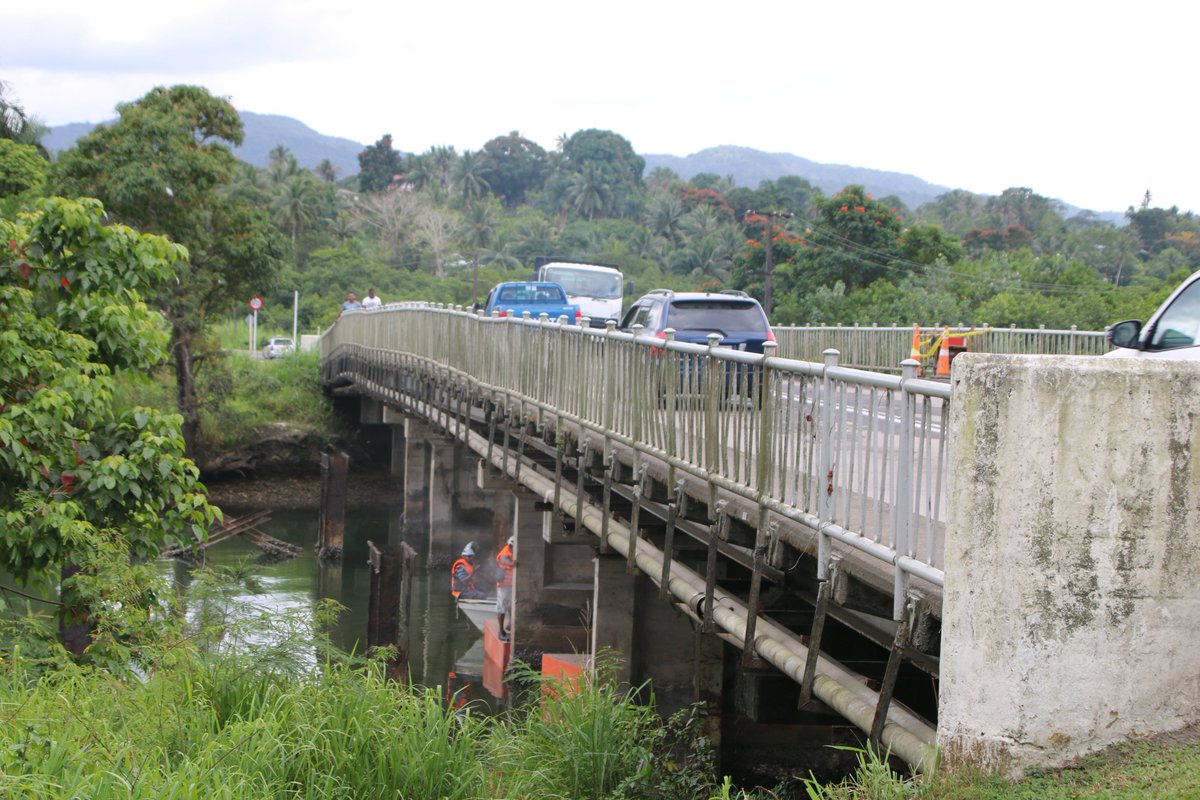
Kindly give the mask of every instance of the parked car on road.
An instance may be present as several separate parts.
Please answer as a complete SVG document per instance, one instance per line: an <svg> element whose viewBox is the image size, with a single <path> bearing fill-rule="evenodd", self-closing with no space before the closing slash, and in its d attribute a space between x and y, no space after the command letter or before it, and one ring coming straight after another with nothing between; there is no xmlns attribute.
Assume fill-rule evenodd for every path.
<svg viewBox="0 0 1200 800"><path fill-rule="evenodd" d="M1200 360L1200 270L1184 281L1166 300L1144 326L1140 320L1127 320L1115 323L1106 329L1109 341L1116 349L1104 355L1108 357L1126 357L1183 360Z"/></svg>
<svg viewBox="0 0 1200 800"><path fill-rule="evenodd" d="M269 359L277 358L294 352L294 344L292 339L283 337L276 337L268 340L262 349L262 354L264 358Z"/></svg>

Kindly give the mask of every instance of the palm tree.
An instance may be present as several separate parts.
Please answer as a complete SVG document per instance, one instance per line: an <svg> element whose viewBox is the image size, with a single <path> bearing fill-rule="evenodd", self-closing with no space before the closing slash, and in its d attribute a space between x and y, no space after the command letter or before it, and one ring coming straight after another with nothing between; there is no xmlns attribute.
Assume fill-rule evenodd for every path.
<svg viewBox="0 0 1200 800"><path fill-rule="evenodd" d="M340 171L340 169L336 166L327 158L321 161L315 169L315 174L323 181L330 183L335 182Z"/></svg>
<svg viewBox="0 0 1200 800"><path fill-rule="evenodd" d="M464 221L467 242L473 250L472 267L472 302L478 302L478 269L484 250L492 245L495 239L498 222L498 216L495 203L483 201L474 203L467 208ZM464 162L468 154L464 153Z"/></svg>
<svg viewBox="0 0 1200 800"><path fill-rule="evenodd" d="M647 213L646 223L654 234L663 238L673 244L679 244L682 232L682 220L685 214L683 203L676 197L670 194L662 194L654 198Z"/></svg>
<svg viewBox="0 0 1200 800"><path fill-rule="evenodd" d="M728 279L732 263L728 255L715 236L697 240L690 240L686 246L676 251L671 264L673 271L686 274L700 282L705 282L705 279L724 281Z"/></svg>
<svg viewBox="0 0 1200 800"><path fill-rule="evenodd" d="M22 144L34 146L43 158L50 160L50 154L40 140L50 131L37 117L27 115L24 109L9 95L10 85L4 81L0 81L0 137Z"/></svg>
<svg viewBox="0 0 1200 800"><path fill-rule="evenodd" d="M611 187L605 182L598 168L592 164L587 164L582 172L576 174L572 179L569 189L571 207L591 221L598 214L602 215L609 208L613 196Z"/></svg>
<svg viewBox="0 0 1200 800"><path fill-rule="evenodd" d="M279 184L298 173L299 168L297 161L288 148L282 145L278 145L269 152L268 171L273 184Z"/></svg>
<svg viewBox="0 0 1200 800"><path fill-rule="evenodd" d="M451 179L458 156L453 146L432 146L427 154L433 173L438 183L443 190L448 190L451 185Z"/></svg>
<svg viewBox="0 0 1200 800"><path fill-rule="evenodd" d="M277 222L285 228L289 228L294 252L296 247L298 236L305 226L313 222L317 216L318 197L313 178L306 174L293 175L286 183L281 184L272 204L272 208Z"/></svg>
<svg viewBox="0 0 1200 800"><path fill-rule="evenodd" d="M473 152L468 150L463 153L456 165L454 172L454 187L464 201L469 201L487 194L490 189L488 182L483 176L483 161L478 152Z"/></svg>

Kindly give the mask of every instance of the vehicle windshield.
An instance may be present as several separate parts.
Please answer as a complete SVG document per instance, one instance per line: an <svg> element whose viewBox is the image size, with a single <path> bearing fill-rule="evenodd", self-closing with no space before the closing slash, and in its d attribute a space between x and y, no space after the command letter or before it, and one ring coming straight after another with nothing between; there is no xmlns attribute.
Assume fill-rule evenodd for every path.
<svg viewBox="0 0 1200 800"><path fill-rule="evenodd" d="M549 267L544 272L545 280L561 284L569 296L583 296L602 299L622 298L622 287L620 275L606 272L596 272L565 267Z"/></svg>
<svg viewBox="0 0 1200 800"><path fill-rule="evenodd" d="M766 331L766 323L757 305L752 303L727 300L706 299L698 300L675 301L671 306L667 323L671 327L677 330L710 330L717 329L725 331Z"/></svg>
<svg viewBox="0 0 1200 800"><path fill-rule="evenodd" d="M1196 281L1178 295L1157 321L1150 342L1150 348L1155 350L1168 349L1179 347L1194 346L1200 338L1200 281Z"/></svg>

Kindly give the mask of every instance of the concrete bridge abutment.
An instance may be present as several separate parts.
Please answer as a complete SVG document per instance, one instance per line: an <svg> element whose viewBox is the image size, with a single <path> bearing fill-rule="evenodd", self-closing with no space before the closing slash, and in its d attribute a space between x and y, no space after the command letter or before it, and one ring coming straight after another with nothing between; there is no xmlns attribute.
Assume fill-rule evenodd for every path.
<svg viewBox="0 0 1200 800"><path fill-rule="evenodd" d="M1061 765L1080 755L1135 736L1178 729L1200 719L1200 582L1200 469L1192 455L1200 444L1200 364L1174 361L964 354L953 362L954 398L948 434L955 444L946 545L938 741L945 764L997 768L1014 775L1032 767Z"/></svg>

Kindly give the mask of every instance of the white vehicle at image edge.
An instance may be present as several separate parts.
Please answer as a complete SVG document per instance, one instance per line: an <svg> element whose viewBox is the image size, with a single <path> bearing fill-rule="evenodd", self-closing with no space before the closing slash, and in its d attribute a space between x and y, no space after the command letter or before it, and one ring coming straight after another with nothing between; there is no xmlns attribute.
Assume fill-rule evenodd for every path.
<svg viewBox="0 0 1200 800"><path fill-rule="evenodd" d="M1109 342L1117 349L1105 354L1105 357L1126 357L1200 361L1200 271L1196 271L1179 286L1144 325L1140 320L1127 320L1115 323L1106 329Z"/></svg>
<svg viewBox="0 0 1200 800"><path fill-rule="evenodd" d="M272 359L280 357L294 352L294 345L292 339L282 337L270 338L262 349L263 358Z"/></svg>

